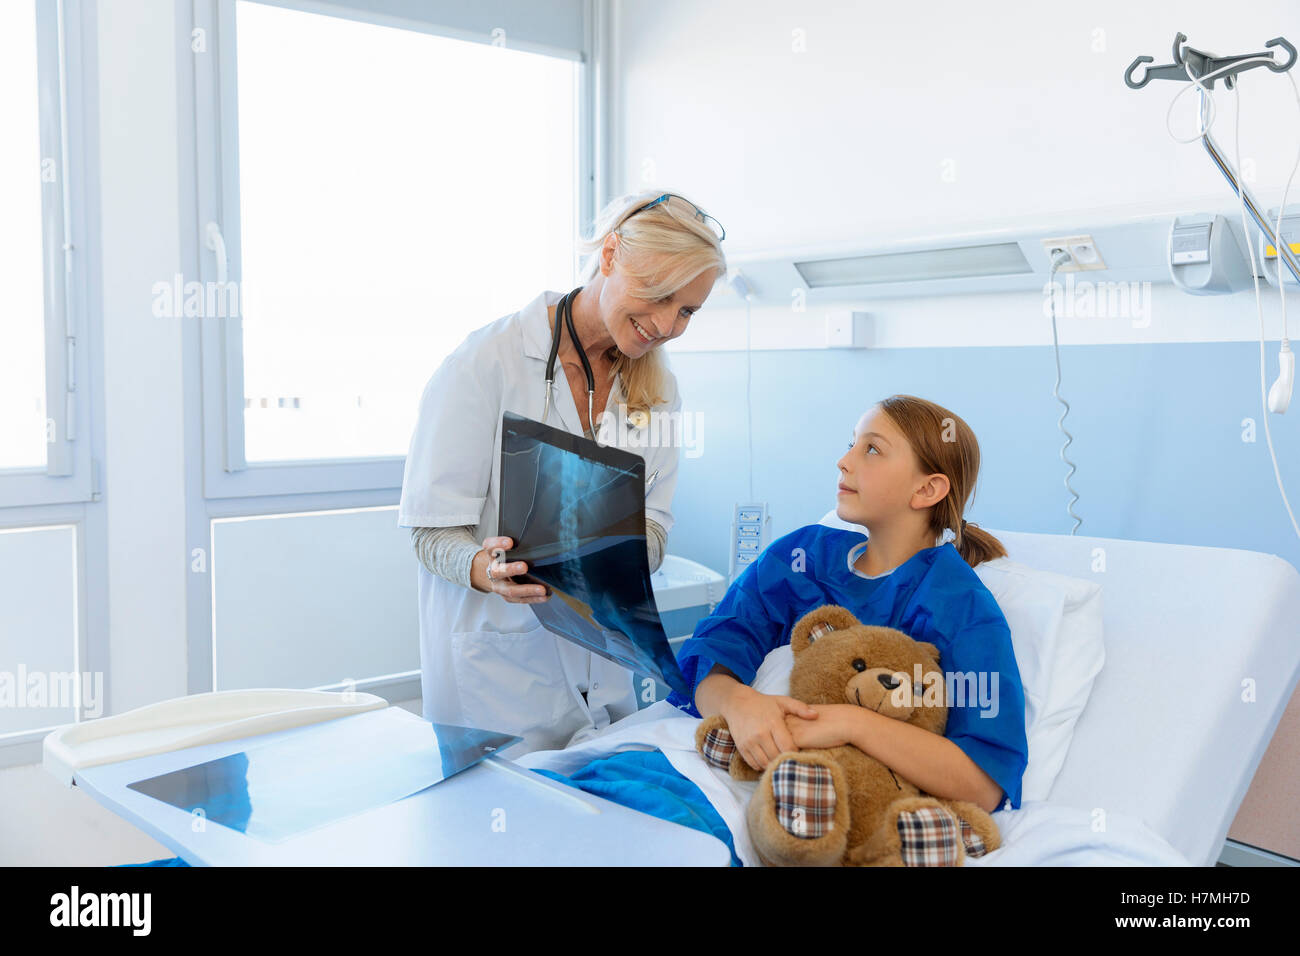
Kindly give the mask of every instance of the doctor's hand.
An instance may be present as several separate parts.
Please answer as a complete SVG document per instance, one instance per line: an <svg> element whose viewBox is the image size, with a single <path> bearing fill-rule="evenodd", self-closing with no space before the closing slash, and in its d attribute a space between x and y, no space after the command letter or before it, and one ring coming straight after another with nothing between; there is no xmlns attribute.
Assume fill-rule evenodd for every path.
<svg viewBox="0 0 1300 956"><path fill-rule="evenodd" d="M477 591L498 594L509 603L534 603L549 600L549 593L544 586L536 584L521 584L509 580L511 576L526 573L527 565L524 561L507 562L503 560L504 554L513 544L512 538L504 537L492 537L484 540L482 549L474 557L471 569L471 583Z"/></svg>

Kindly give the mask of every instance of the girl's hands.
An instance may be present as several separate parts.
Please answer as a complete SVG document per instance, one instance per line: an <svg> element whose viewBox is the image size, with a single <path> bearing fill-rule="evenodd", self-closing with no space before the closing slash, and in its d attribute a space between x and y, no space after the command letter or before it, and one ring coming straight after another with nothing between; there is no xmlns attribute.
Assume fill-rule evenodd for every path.
<svg viewBox="0 0 1300 956"><path fill-rule="evenodd" d="M863 712L862 708L849 704L818 705L815 711L818 715L817 720L809 720L794 714L786 715L785 721L788 732L798 749L822 749L850 744L854 744L856 735L860 731Z"/></svg>
<svg viewBox="0 0 1300 956"><path fill-rule="evenodd" d="M761 771L782 752L797 750L799 746L787 726L789 719L804 718L803 723L814 723L817 718L817 711L802 702L788 696L764 694L744 685L739 685L734 690L723 713L739 753L753 769Z"/></svg>
<svg viewBox="0 0 1300 956"><path fill-rule="evenodd" d="M535 603L548 600L550 595L544 586L536 584L519 584L508 579L512 576L527 572L527 563L522 561L504 562L504 552L514 545L510 537L492 537L484 540L482 544L483 548L474 557L471 569L471 584L479 591L498 594L506 601L512 603ZM491 577L487 574L491 565Z"/></svg>

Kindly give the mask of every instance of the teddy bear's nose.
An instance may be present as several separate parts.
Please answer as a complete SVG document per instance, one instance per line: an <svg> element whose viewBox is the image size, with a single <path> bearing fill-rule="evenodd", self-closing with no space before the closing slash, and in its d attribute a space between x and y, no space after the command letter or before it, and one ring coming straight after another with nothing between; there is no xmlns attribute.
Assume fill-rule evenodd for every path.
<svg viewBox="0 0 1300 956"><path fill-rule="evenodd" d="M898 687L900 683L892 674L879 674L877 680L888 690L892 690Z"/></svg>
<svg viewBox="0 0 1300 956"><path fill-rule="evenodd" d="M864 660L859 658L852 661L853 668L858 672L866 671L866 664Z"/></svg>

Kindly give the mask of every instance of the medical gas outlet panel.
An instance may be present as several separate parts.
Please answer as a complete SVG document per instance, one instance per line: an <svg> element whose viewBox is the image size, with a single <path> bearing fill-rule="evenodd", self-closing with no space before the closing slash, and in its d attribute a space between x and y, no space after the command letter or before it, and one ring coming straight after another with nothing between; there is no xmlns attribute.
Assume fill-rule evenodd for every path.
<svg viewBox="0 0 1300 956"><path fill-rule="evenodd" d="M766 503L735 504L731 528L729 581L734 581L736 577L755 561L770 541L771 517Z"/></svg>

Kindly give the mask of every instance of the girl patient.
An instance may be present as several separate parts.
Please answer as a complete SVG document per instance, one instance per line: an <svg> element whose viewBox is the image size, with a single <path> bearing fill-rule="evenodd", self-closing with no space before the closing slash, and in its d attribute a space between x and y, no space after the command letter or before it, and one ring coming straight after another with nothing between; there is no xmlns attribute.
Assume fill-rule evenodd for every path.
<svg viewBox="0 0 1300 956"><path fill-rule="evenodd" d="M778 538L738 576L712 614L701 620L677 656L693 695L671 694L668 702L694 716L724 715L742 758L759 771L784 752L853 744L933 796L969 801L991 811L1020 806L1021 779L1027 762L1024 695L1005 616L972 568L981 562L1007 554L997 539L961 518L978 476L979 450L975 435L961 418L932 401L896 394L872 406L857 423L846 452L838 461L837 516L844 522L865 527L868 533L813 524ZM891 626L939 648L941 668L968 689L965 702L951 701L944 737L850 704L808 706L787 696L764 694L749 686L768 652L788 643L792 626L804 614L823 604L842 605L864 624ZM728 830L698 788L677 773L661 752L630 751L599 758L567 778L544 769L537 772L663 818L712 833L734 848Z"/></svg>

